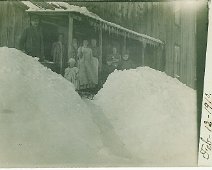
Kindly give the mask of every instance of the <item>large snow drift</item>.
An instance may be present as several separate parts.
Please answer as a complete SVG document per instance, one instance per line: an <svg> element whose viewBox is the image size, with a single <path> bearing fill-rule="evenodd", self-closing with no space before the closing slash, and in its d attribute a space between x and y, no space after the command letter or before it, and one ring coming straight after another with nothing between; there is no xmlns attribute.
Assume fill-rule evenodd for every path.
<svg viewBox="0 0 212 170"><path fill-rule="evenodd" d="M101 107L103 111L114 127L117 134L118 134L128 150L136 157L140 158L142 161L141 165L152 166L195 166L197 162L197 143L196 96L195 91L186 86L177 80L170 77L163 73L147 67L132 70L116 71L109 76L103 87L96 96L94 102Z"/></svg>
<svg viewBox="0 0 212 170"><path fill-rule="evenodd" d="M82 100L79 95L75 92L73 85L61 76L44 67L35 59L15 49L5 48L0 48L0 167L26 167L35 166L43 167L47 166L51 167L82 166L155 166L159 165L164 166L171 165L181 166L186 165L196 165L197 149L195 91L187 87L176 80L160 72L147 68L139 68L135 70L123 71L116 71L110 75L104 86L96 96L94 101Z"/></svg>
<svg viewBox="0 0 212 170"><path fill-rule="evenodd" d="M80 97L75 91L73 85L61 76L44 67L35 59L15 49L11 49L4 47L0 49L0 154L0 166L52 166L62 166L71 165L80 166L90 165L94 160L98 163L98 151L102 148L102 143L99 134L99 130L92 120L86 104L82 101Z"/></svg>

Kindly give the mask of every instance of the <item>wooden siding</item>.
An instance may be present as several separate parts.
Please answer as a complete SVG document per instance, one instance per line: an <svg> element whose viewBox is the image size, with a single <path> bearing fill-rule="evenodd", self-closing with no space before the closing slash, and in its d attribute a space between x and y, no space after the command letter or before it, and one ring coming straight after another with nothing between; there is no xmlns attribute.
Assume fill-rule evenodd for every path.
<svg viewBox="0 0 212 170"><path fill-rule="evenodd" d="M19 3L15 2L0 1L0 6L0 46L5 46L18 48L19 44L19 40L22 32L29 24L29 17L25 11L21 8L19 7Z"/></svg>
<svg viewBox="0 0 212 170"><path fill-rule="evenodd" d="M175 45L180 46L180 74L178 79L182 82L195 89L196 83L196 32L195 34L196 26L196 8L188 8L188 6L184 6L184 3L179 4L180 18L180 24L176 26L175 19L175 6L174 2L126 2L122 3L114 2L75 2L74 4L85 6L91 11L95 13L101 17L107 20L111 21L138 32L143 33L161 40L165 43L165 48L164 53L166 62L165 67L165 72L169 75L174 77L174 69Z"/></svg>
<svg viewBox="0 0 212 170"><path fill-rule="evenodd" d="M175 25L174 2L121 2L123 3L115 2L70 2L73 4L81 6L85 6L90 10L106 20L113 22L138 32L143 33L162 40L165 44L164 54L165 60L165 71L169 76L174 76L174 67L175 45L180 46L180 74L179 80L184 83L193 88L195 88L196 78L196 35L195 31L196 21L196 10L187 10L185 7L181 6L180 11L180 25ZM29 17L22 7L19 7L19 2L3 1L0 4L0 46L5 46L18 48L18 43L22 32L29 24ZM151 60L156 60L159 55L155 52ZM155 49L160 53L162 51ZM157 68L157 67L154 63L154 67Z"/></svg>

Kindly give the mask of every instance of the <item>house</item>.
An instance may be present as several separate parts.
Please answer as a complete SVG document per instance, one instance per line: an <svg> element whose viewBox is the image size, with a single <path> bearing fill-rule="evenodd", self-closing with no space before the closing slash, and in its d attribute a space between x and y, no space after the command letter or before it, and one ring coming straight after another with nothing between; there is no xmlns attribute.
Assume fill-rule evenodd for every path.
<svg viewBox="0 0 212 170"><path fill-rule="evenodd" d="M85 2L75 2L75 4L85 6L100 16L108 20L119 24L129 29L133 29L134 31L148 35L161 40L164 44L164 58L160 59L165 65L164 70L167 74L178 79L183 83L195 89L196 89L197 77L196 78L197 55L197 39L196 41L197 33L197 18L199 14L199 11L202 7L205 12L207 12L207 1L197 2L199 1L190 1L184 2L173 1L169 2L165 1L166 2L122 2L124 3L116 2L100 2L102 3L95 2L91 3ZM153 61L150 56L155 56L155 54L151 54L151 50L149 54L150 55L146 55L147 66ZM200 25L201 29L204 25ZM162 60L165 59L165 62Z"/></svg>
<svg viewBox="0 0 212 170"><path fill-rule="evenodd" d="M149 66L158 70L164 71L169 75L178 79L185 84L195 89L196 81L196 19L197 11L195 7L188 10L189 4L172 2L100 2L72 2L68 3L62 2L47 2L13 1L2 1L0 7L0 46L5 46L18 48L18 43L22 32L29 24L30 16L35 15L40 16L44 33L45 49L45 55L47 60L51 61L51 57L49 52L57 32L62 32L67 37L66 41L67 51L67 57L71 57L71 46L73 38L81 39L94 37L98 40L101 53L101 57L100 64L104 63L104 60L109 51L111 44L117 46L120 52L123 53L129 48L133 59L139 66Z"/></svg>

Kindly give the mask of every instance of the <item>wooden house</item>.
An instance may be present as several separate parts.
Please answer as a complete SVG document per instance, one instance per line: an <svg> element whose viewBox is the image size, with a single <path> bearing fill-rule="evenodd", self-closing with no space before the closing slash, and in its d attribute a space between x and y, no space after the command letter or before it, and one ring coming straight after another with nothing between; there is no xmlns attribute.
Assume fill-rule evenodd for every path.
<svg viewBox="0 0 212 170"><path fill-rule="evenodd" d="M30 16L37 15L41 17L45 44L45 55L47 60L51 61L50 51L51 45L55 39L56 33L61 32L65 35L66 39L67 53L67 58L71 57L71 46L73 38L81 39L85 38L89 39L95 37L98 41L101 53L101 57L100 64L103 64L111 44L117 46L120 52L123 53L129 48L133 59L139 66L149 66L158 70L164 71L169 75L177 78L182 82L195 89L196 78L196 8L189 9L183 4L171 2L124 2L120 3L116 2L73 2L69 3L61 2L40 2L18 1L13 2L9 1L2 1L0 7L0 46L5 46L18 48L18 44L22 30L29 26Z"/></svg>

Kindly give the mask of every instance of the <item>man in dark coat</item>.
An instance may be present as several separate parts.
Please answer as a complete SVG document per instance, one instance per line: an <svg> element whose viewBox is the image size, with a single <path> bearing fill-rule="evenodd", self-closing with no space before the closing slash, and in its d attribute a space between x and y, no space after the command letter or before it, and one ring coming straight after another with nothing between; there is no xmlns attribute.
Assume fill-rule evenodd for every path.
<svg viewBox="0 0 212 170"><path fill-rule="evenodd" d="M117 52L117 48L115 47L114 46L112 50L112 54L110 54L107 58L107 70L109 74L112 73L116 68L117 70L117 68L119 64L121 59L121 55Z"/></svg>
<svg viewBox="0 0 212 170"><path fill-rule="evenodd" d="M103 78L103 82L105 82L109 74L111 74L119 65L121 59L121 55L117 52L117 48L115 47L113 47L112 52L112 54L108 55L106 60L106 64L104 65L103 70L102 76Z"/></svg>
<svg viewBox="0 0 212 170"><path fill-rule="evenodd" d="M63 35L61 32L58 36L58 41L57 41L53 43L51 52L53 59L56 69L56 72L60 74L63 74L62 70L64 63L64 48L63 39Z"/></svg>
<svg viewBox="0 0 212 170"><path fill-rule="evenodd" d="M33 57L38 57L40 62L44 60L44 51L43 38L42 31L40 27L40 21L38 17L36 16L32 16L31 19L31 23L30 27L29 27L25 30L24 31L21 37L20 42L20 50L21 50L27 54Z"/></svg>

